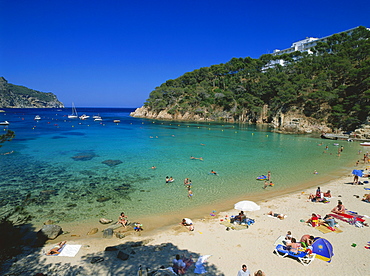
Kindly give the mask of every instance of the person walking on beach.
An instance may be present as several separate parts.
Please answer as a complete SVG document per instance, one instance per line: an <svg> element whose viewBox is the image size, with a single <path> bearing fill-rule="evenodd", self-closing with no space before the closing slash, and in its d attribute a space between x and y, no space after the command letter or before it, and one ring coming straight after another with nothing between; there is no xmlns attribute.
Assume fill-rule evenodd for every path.
<svg viewBox="0 0 370 276"><path fill-rule="evenodd" d="M271 173L272 172L268 171L267 178L268 181L272 180L271 179Z"/></svg>
<svg viewBox="0 0 370 276"><path fill-rule="evenodd" d="M248 270L246 265L244 263L242 266L242 269L238 271L238 272L237 276L250 276L250 271Z"/></svg>

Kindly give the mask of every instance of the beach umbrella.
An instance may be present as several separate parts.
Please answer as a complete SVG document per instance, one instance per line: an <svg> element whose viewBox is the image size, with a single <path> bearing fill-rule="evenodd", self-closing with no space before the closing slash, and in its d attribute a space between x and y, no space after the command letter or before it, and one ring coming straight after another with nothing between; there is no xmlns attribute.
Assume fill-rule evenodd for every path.
<svg viewBox="0 0 370 276"><path fill-rule="evenodd" d="M353 170L352 173L354 175L361 177L363 176L363 171L361 170Z"/></svg>
<svg viewBox="0 0 370 276"><path fill-rule="evenodd" d="M327 262L331 262L331 259L334 254L333 252L333 248L330 242L327 240L323 238L319 238L315 240L312 245L312 252L316 254L316 258L323 260Z"/></svg>
<svg viewBox="0 0 370 276"><path fill-rule="evenodd" d="M260 210L260 206L255 203L256 202L250 201L244 200L246 201L241 201L237 203L234 205L234 209L242 211L255 211Z"/></svg>

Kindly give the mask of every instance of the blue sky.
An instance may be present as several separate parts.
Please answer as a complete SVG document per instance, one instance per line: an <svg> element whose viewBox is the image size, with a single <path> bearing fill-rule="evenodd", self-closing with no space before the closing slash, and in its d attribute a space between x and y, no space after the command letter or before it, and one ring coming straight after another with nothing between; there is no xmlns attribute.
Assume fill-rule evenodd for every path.
<svg viewBox="0 0 370 276"><path fill-rule="evenodd" d="M130 1L108 0L103 1L59 0L1 0L2 14L0 18L0 73L8 82L44 92L52 92L67 106L71 106L71 102L80 107L141 107L153 89L169 79L177 78L186 72L216 64L225 63L234 57L247 57L258 58L263 54L270 53L275 49L289 48L293 42L309 37L321 37L359 26L370 27L370 4L368 0L286 1L212 0L166 0L134 0Z"/></svg>

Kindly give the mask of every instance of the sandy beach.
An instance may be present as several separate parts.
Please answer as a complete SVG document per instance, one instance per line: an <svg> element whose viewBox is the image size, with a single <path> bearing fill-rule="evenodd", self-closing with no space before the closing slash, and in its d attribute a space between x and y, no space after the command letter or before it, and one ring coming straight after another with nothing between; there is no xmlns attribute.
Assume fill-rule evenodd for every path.
<svg viewBox="0 0 370 276"><path fill-rule="evenodd" d="M269 275L370 275L369 249L364 248L370 240L370 227L359 228L346 222L338 220L338 227L342 232L323 233L301 221L310 218L311 213L317 213L323 216L333 210L339 198L348 210L357 212L365 217L369 224L369 203L362 202L361 199L370 185L351 185L353 177L349 175L321 186L322 191L331 190L333 198L327 203L316 203L307 200L309 194L315 192L315 187L276 197L258 202L261 210L246 213L248 217L255 219L255 223L247 229L227 231L221 223L225 218L238 214L237 210L232 209L212 215L208 213L201 219L194 220L195 228L193 232L178 224L155 231L137 233L133 231L126 232L126 236L122 239L115 237L103 239L101 231L91 236L83 235L78 236L68 233L46 243L42 248L34 249L12 260L11 265L2 272L6 275L33 275L40 272L49 275L136 275L140 265L150 271L158 269L162 266L169 267L176 253L186 257L192 257L195 262L199 256L211 255L205 265L206 275L236 275L242 264L246 264L252 274L260 269ZM326 239L333 245L334 253L331 264L317 258L308 266L304 266L294 258L282 258L273 253L275 247L274 243L279 236L284 235L291 230L293 237L300 239L301 235L308 234ZM75 257L46 256L45 252L62 240L66 240L69 245L82 245ZM288 215L283 221L266 215L270 211ZM119 251L126 253L129 258L125 261L116 257ZM194 275L194 265L188 269L186 275ZM101 262L91 263L94 257L102 257ZM113 247L111 251L106 251L106 247ZM124 231L122 227L115 231Z"/></svg>

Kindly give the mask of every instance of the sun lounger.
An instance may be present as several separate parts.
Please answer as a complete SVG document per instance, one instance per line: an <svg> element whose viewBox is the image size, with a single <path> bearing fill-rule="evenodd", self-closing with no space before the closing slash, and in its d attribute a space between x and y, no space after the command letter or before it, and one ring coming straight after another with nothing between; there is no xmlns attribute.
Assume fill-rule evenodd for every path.
<svg viewBox="0 0 370 276"><path fill-rule="evenodd" d="M295 253L288 250L284 245L278 244L275 249L274 251L279 257L283 257L283 258L288 256L299 260L302 265L307 266L314 260L316 254L314 253L309 254L308 252L297 251L299 252L296 255Z"/></svg>

